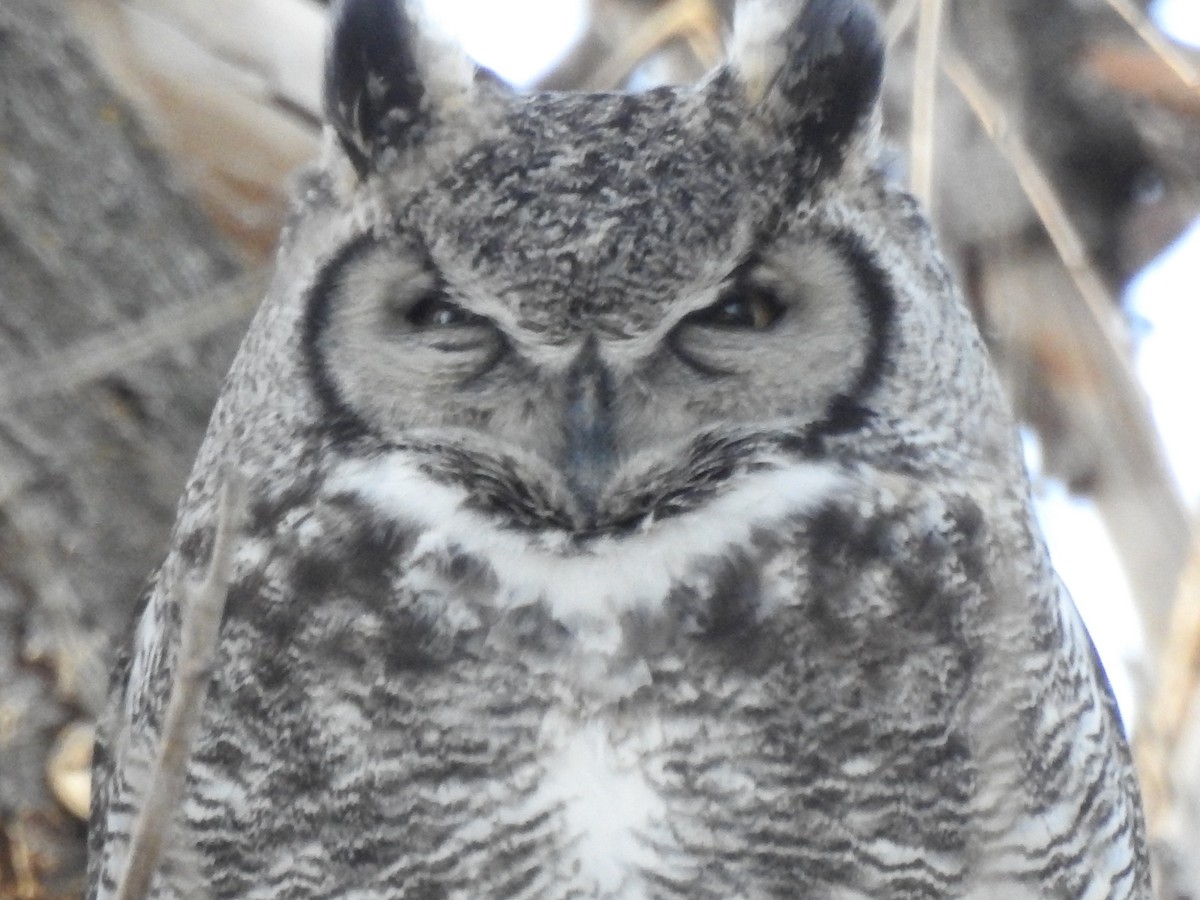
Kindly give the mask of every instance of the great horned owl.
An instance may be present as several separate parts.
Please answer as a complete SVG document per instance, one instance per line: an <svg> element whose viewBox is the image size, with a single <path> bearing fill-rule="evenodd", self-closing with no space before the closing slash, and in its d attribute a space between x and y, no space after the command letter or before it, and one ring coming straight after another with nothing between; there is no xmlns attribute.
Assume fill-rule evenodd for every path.
<svg viewBox="0 0 1200 900"><path fill-rule="evenodd" d="M697 86L626 94L514 94L423 27L416 12L396 0L344 0L336 10L326 76L329 135L324 161L303 180L272 287L232 370L180 510L172 550L150 589L98 753L90 897L111 897L145 785L178 655L181 588L212 554L218 473L234 466L251 492L210 686L153 896L232 898L915 898L1147 898L1149 881L1137 792L1111 696L1076 613L1054 574L1032 518L1017 444L983 346L914 200L888 178L876 132L882 53L875 18L853 0L747 0L738 13L730 61Z"/></svg>

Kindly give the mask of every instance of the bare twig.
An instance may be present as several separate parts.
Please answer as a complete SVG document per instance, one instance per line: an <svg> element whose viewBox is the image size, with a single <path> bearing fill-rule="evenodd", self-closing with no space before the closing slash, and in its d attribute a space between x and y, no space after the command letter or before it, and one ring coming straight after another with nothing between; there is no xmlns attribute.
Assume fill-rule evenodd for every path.
<svg viewBox="0 0 1200 900"><path fill-rule="evenodd" d="M1117 306L1103 280L1089 260L1085 244L1074 227L1063 204L1039 164L1019 135L1008 128L1008 115L1002 103L983 84L970 66L948 47L942 53L942 69L958 89L1001 154L1006 158L1050 239L1077 290L1084 327L1095 334L1094 344L1103 370L1109 374L1105 403L1114 408L1116 427L1132 431L1140 454L1136 464L1151 475L1162 504L1158 511L1161 536L1173 546L1161 548L1158 559L1184 560L1190 531L1185 507L1170 479L1169 466L1148 409L1145 395L1132 368L1128 349L1117 329ZM1152 660L1164 643L1169 626L1171 597L1158 594L1138 597ZM1173 580L1178 574L1178 568L1164 576Z"/></svg>
<svg viewBox="0 0 1200 900"><path fill-rule="evenodd" d="M914 75L910 148L911 175L910 180L913 193L932 211L933 189L935 109L936 101L939 48L944 0L921 0Z"/></svg>
<svg viewBox="0 0 1200 900"><path fill-rule="evenodd" d="M202 296L188 298L136 321L86 339L38 360L31 360L0 370L0 408L55 393L66 393L172 348L191 344L234 322L247 318L257 304L265 285L265 273L257 270Z"/></svg>
<svg viewBox="0 0 1200 900"><path fill-rule="evenodd" d="M1169 634L1159 665L1160 674L1151 706L1145 718L1146 726L1138 736L1139 771L1143 782L1148 822L1152 834L1160 832L1166 825L1172 797L1177 791L1172 772L1174 758L1200 693L1200 540L1196 540L1175 601Z"/></svg>
<svg viewBox="0 0 1200 900"><path fill-rule="evenodd" d="M1189 89L1200 93L1200 71L1184 53L1167 38L1161 32L1138 7L1128 0L1107 0L1108 4L1134 29L1139 36L1166 64Z"/></svg>
<svg viewBox="0 0 1200 900"><path fill-rule="evenodd" d="M888 47L892 46L903 34L908 28L912 22L922 0L897 0L889 12L884 25L884 31Z"/></svg>
<svg viewBox="0 0 1200 900"><path fill-rule="evenodd" d="M220 491L217 526L210 563L203 581L186 585L182 593L182 619L179 651L156 761L150 774L140 810L133 829L126 862L115 896L116 900L145 900L158 867L173 817L182 795L194 737L202 716L204 699L216 656L220 624L232 576L235 541L245 510L245 486L237 475L227 476Z"/></svg>
<svg viewBox="0 0 1200 900"><path fill-rule="evenodd" d="M1009 128L1007 114L1003 104L991 93L968 64L954 52L948 50L942 54L942 68L967 102L984 129L1011 166L1021 186L1069 273L1090 313L1099 324L1104 337L1114 351L1114 357L1124 361L1126 372L1132 380L1125 348L1113 325L1115 304L1105 283L1090 261L1084 243L1071 222L1065 207L1036 159L1019 136Z"/></svg>

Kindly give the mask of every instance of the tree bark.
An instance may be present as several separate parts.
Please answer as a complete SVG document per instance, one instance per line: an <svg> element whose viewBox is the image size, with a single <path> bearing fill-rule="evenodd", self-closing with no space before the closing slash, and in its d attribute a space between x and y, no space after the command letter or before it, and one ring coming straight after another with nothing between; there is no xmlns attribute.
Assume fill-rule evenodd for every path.
<svg viewBox="0 0 1200 900"><path fill-rule="evenodd" d="M197 341L188 336L154 356L116 354L87 385L56 377L77 362L79 341L112 332L129 340L156 311L175 308L183 313L240 272L235 256L181 191L120 101L107 89L52 0L5 0L0 6L0 415L0 896L20 898L75 896L82 889L84 824L68 810L72 764L55 755L55 741L71 724L93 720L106 694L113 642L125 639L142 581L163 553L179 492L250 308L233 305L229 323Z"/></svg>

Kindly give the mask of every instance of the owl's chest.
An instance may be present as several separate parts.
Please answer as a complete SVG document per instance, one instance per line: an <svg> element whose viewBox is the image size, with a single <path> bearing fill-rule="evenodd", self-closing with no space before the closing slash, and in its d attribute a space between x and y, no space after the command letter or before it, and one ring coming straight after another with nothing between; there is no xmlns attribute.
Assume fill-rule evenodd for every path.
<svg viewBox="0 0 1200 900"><path fill-rule="evenodd" d="M424 586L434 630L445 629L446 656L425 672L404 674L405 714L430 738L407 748L414 769L441 772L427 806L455 853L457 870L486 881L497 865L495 847L507 847L545 883L532 896L656 897L655 879L691 885L689 896L734 896L723 878L705 887L694 882L710 866L714 828L727 832L722 842L745 853L758 814L750 809L780 797L763 762L765 716L782 721L792 714L777 708L787 648L770 633L785 617L772 598L782 587L758 567L763 560L744 555L715 559L677 579L649 571L647 560L610 555L602 568L586 558L565 564L534 591L527 580L505 583L505 564L430 555L411 575ZM471 770L447 762L465 757L477 763ZM513 560L513 571L529 572L530 561ZM484 896L507 896L498 886Z"/></svg>
<svg viewBox="0 0 1200 900"><path fill-rule="evenodd" d="M255 658L254 671L229 677L225 703L249 729L238 741L273 757L272 775L245 790L296 798L296 808L344 805L347 813L313 826L308 845L335 858L346 841L363 843L371 881L382 888L437 883L447 896L794 897L797 886L862 882L864 865L846 850L853 841L875 842L882 872L947 827L936 815L915 820L897 813L907 807L962 812L970 762L953 743L968 670L957 626L970 607L969 596L921 596L937 615L913 615L904 550L884 540L868 554L852 534L855 559L837 560L845 548L817 538L818 520L805 519L715 542L629 543L578 553L499 540L475 541L430 531L357 537L326 571L306 562L274 580L309 592L260 590L256 616L233 625L234 658ZM288 814L274 824L290 835L303 820ZM529 881L518 891L510 882L516 872ZM209 757L224 766L218 741Z"/></svg>
<svg viewBox="0 0 1200 900"><path fill-rule="evenodd" d="M763 752L762 727L755 714L776 717L770 693L754 683L784 649L766 638L774 616L763 606L767 581L748 558L713 566L691 581L643 579L627 594L600 589L601 571L585 562L546 581L556 589L531 591L528 582L506 583L504 566L461 550L415 544L382 593L351 570L332 572L302 618L283 619L296 600L280 595L279 622L233 620L228 637L240 646L234 657L256 659L251 672L229 673L219 705L236 713L248 732L201 749L205 765L228 767L227 779L238 782L241 768L220 758L222 744L273 759L270 777L245 785L247 793L288 799L291 812L243 823L232 809L231 832L254 831L256 844L293 846L306 818L294 811L336 805L345 815L324 818L303 843L313 852L337 857L337 848L369 841L363 872L380 892L429 883L449 897L651 897L654 877L690 883L707 867L713 830L718 824L746 848L754 819L748 808L773 796L754 758ZM728 896L728 881L715 893L697 885L690 897ZM532 881L523 894L508 883L520 871ZM514 557L514 570L530 571Z"/></svg>
<svg viewBox="0 0 1200 900"><path fill-rule="evenodd" d="M453 858L457 879L488 879L504 846L551 883L604 897L652 897L656 880L689 885L687 896L737 896L738 886L756 886L748 896L777 896L766 885L839 880L852 864L842 851L857 823L867 794L875 804L889 791L962 795L963 761L943 749L963 686L955 680L955 649L929 634L899 634L890 604L862 592L879 579L865 570L841 585L812 578L810 553L765 538L704 560L675 575L654 572L645 558L608 557L602 570L585 558L547 575L534 592L528 580L505 582L505 565L430 549L416 555L395 602L412 606L407 632L379 630L362 733L352 741L395 768L395 779L381 786L399 819L437 845L436 858ZM513 558L512 570L528 573L531 566Z"/></svg>

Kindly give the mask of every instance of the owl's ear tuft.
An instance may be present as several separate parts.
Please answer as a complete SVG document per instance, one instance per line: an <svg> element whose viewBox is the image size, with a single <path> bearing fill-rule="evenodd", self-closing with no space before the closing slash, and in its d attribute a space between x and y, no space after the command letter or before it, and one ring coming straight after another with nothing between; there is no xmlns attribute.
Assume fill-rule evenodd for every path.
<svg viewBox="0 0 1200 900"><path fill-rule="evenodd" d="M471 102L476 85L488 80L458 47L431 32L410 0L339 0L332 14L332 31L326 58L324 97L326 115L340 143L362 178L370 173L384 150L391 148L404 149L419 144L436 125Z"/></svg>
<svg viewBox="0 0 1200 900"><path fill-rule="evenodd" d="M876 14L860 0L744 0L738 6L731 52L731 68L748 102L791 138L798 152L817 161L840 164L844 146L871 120L881 89L884 49Z"/></svg>

